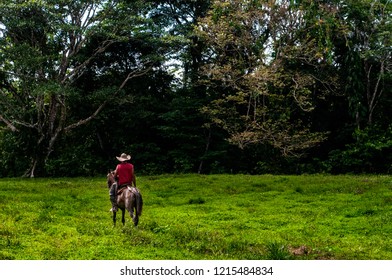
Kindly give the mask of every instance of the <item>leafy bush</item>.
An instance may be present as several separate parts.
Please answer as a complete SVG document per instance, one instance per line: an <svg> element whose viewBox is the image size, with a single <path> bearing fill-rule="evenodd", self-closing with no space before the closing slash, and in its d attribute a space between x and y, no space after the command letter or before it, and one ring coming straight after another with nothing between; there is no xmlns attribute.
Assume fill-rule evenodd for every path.
<svg viewBox="0 0 392 280"><path fill-rule="evenodd" d="M351 144L346 145L344 150L335 150L331 152L328 162L330 167L330 171L334 173L348 173L346 172L362 173L367 172L388 173L392 171L392 125L386 129L376 128L370 128L363 130L356 130L354 134L355 142Z"/></svg>

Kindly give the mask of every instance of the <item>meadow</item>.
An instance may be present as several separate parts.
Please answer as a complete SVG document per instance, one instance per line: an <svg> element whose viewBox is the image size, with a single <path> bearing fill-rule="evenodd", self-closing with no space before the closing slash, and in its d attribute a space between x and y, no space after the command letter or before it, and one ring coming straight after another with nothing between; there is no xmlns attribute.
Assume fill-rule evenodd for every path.
<svg viewBox="0 0 392 280"><path fill-rule="evenodd" d="M112 224L106 177L98 178L14 179L0 179L0 259L21 260L163 260L257 260L261 259L358 260L392 260L392 176L317 175L285 176L262 175L258 176L242 175L188 175L142 176L138 177L138 185L143 195L144 207L139 226L135 228L127 215L125 227L118 221L116 227Z"/></svg>

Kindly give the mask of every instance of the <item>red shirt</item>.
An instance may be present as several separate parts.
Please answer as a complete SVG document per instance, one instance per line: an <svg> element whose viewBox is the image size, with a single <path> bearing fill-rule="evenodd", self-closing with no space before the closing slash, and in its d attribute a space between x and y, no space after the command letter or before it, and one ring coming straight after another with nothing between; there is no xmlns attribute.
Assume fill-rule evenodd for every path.
<svg viewBox="0 0 392 280"><path fill-rule="evenodd" d="M134 167L132 164L128 163L121 163L117 165L116 170L116 174L118 178L118 185L120 186L124 184L132 184L133 180L134 172Z"/></svg>

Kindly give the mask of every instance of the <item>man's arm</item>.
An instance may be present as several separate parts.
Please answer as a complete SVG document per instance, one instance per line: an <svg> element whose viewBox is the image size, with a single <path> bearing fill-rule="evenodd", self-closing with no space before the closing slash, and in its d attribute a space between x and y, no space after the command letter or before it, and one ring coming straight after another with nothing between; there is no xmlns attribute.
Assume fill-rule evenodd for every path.
<svg viewBox="0 0 392 280"><path fill-rule="evenodd" d="M132 171L133 175L132 178L132 182L134 186L135 188L136 186L136 178L134 170L134 167L132 167Z"/></svg>
<svg viewBox="0 0 392 280"><path fill-rule="evenodd" d="M116 168L114 172L114 177L117 183L118 179L118 169L117 171L118 167L117 165Z"/></svg>

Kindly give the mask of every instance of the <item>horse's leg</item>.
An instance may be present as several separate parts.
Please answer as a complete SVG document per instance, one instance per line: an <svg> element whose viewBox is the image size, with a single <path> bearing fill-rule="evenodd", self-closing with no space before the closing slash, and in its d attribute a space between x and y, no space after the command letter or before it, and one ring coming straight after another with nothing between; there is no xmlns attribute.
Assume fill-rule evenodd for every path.
<svg viewBox="0 0 392 280"><path fill-rule="evenodd" d="M125 209L121 209L122 211L122 224L125 225Z"/></svg>
<svg viewBox="0 0 392 280"><path fill-rule="evenodd" d="M115 227L116 223L116 212L115 211L111 213L113 213L113 224Z"/></svg>
<svg viewBox="0 0 392 280"><path fill-rule="evenodd" d="M138 215L135 215L134 210L134 204L132 198L129 205L128 203L128 205L127 209L131 218L135 225L138 225L136 224L135 223L135 217Z"/></svg>
<svg viewBox="0 0 392 280"><path fill-rule="evenodd" d="M129 212L131 219L133 219L132 204L132 193L128 190L127 189L127 193L125 197L125 210Z"/></svg>
<svg viewBox="0 0 392 280"><path fill-rule="evenodd" d="M139 225L138 224L138 215L137 211L136 198L134 194L131 201L130 210L130 215L132 219L135 226Z"/></svg>
<svg viewBox="0 0 392 280"><path fill-rule="evenodd" d="M139 217L136 208L135 210L135 214L133 220L135 226L137 226L139 221Z"/></svg>
<svg viewBox="0 0 392 280"><path fill-rule="evenodd" d="M129 211L130 216L133 221L134 218L134 214L133 209L132 207Z"/></svg>

